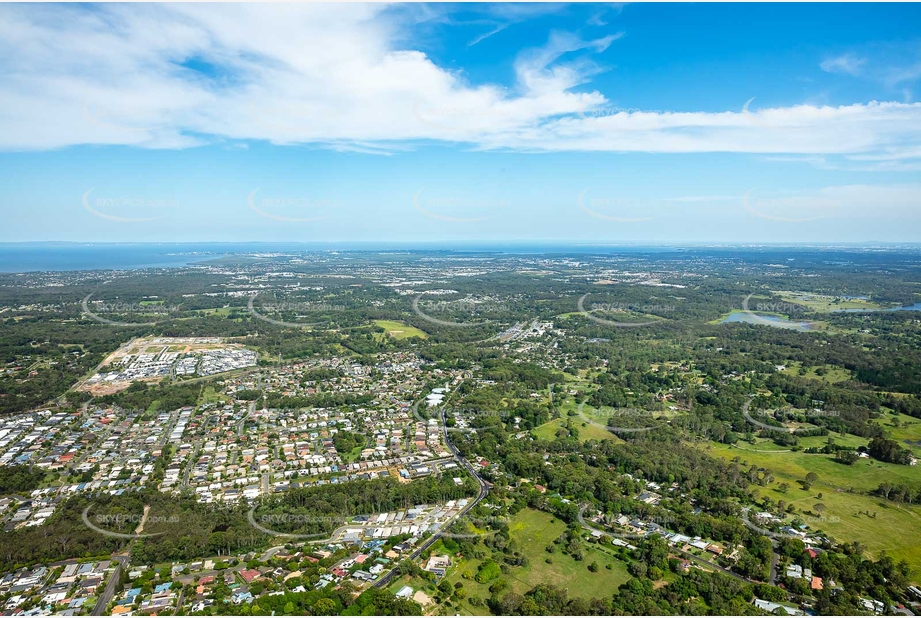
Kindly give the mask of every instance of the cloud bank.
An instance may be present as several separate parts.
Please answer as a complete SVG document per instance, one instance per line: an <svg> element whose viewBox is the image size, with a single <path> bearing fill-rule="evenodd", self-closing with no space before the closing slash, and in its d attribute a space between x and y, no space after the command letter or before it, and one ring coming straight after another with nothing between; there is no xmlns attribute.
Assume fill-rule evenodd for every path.
<svg viewBox="0 0 921 618"><path fill-rule="evenodd" d="M405 43L406 16L383 5L55 5L7 5L0 6L0 149L38 150L80 145L125 145L149 148L181 148L229 140L262 140L277 144L313 144L361 152L390 153L426 141L459 143L473 149L536 152L589 151L679 153L726 152L798 155L842 155L870 166L917 160L921 146L921 104L871 101L835 107L807 105L752 110L748 104L721 112L622 111L611 107L608 96L589 87L591 78L605 69L593 57L617 44L620 31L590 41L566 32L552 32L543 47L521 51L514 63L514 85L474 85ZM822 64L826 71L853 73L861 71L860 58L841 55Z"/></svg>

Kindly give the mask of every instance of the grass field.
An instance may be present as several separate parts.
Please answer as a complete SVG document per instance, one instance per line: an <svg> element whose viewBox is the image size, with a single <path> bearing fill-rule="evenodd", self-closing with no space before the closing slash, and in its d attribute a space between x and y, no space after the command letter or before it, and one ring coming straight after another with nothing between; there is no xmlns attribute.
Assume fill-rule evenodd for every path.
<svg viewBox="0 0 921 618"><path fill-rule="evenodd" d="M227 307L222 307L220 308L215 308L203 309L197 310L197 313L208 316L228 317L235 308Z"/></svg>
<svg viewBox="0 0 921 618"><path fill-rule="evenodd" d="M374 324L384 329L388 335L397 339L406 339L412 337L427 338L427 334L423 331L417 328L398 321L384 320L374 320Z"/></svg>
<svg viewBox="0 0 921 618"><path fill-rule="evenodd" d="M921 419L901 414L886 414L877 422L887 433L888 437L898 441L903 447L911 449L917 457L921 457ZM898 427L895 426L893 420L898 420Z"/></svg>
<svg viewBox="0 0 921 618"><path fill-rule="evenodd" d="M782 291L773 292L780 296L784 302L800 305L813 312L827 312L846 309L881 309L882 306L869 300L857 299L852 299L840 297L807 293L798 293Z"/></svg>
<svg viewBox="0 0 921 618"><path fill-rule="evenodd" d="M207 385L202 391L199 397L198 405L202 405L210 403L224 403L228 398L214 390L213 386Z"/></svg>
<svg viewBox="0 0 921 618"><path fill-rule="evenodd" d="M899 466L863 459L850 466L834 462L829 455L813 455L783 450L770 442L763 442L756 445L740 444L745 449L774 450L783 452L760 452L709 442L705 447L710 454L729 460L737 456L747 465L755 465L769 469L775 478L774 484L758 490L764 495L793 504L799 513L812 512L815 504L820 503L826 506L820 521L807 522L815 529L820 529L839 541L860 541L872 556L878 558L883 550L897 560L905 559L911 567L914 581L921 581L921 507L900 505L863 493L850 493L847 489L852 487L859 492L875 489L881 481L907 482L916 487L921 481L921 471L917 467ZM795 482L803 479L810 470L819 476L808 492ZM785 481L789 486L785 494L780 491L779 485ZM861 512L876 513L876 518L871 518Z"/></svg>
<svg viewBox="0 0 921 618"><path fill-rule="evenodd" d="M520 543L523 552L529 559L528 566L513 570L509 576L510 588L520 594L541 583L567 588L571 596L586 598L606 596L630 579L626 564L589 544L584 544L584 560L578 561L558 551L552 554L553 564L544 562L549 555L544 549L565 531L566 525L560 520L547 513L531 509L523 509L510 521L510 531L512 538ZM591 573L587 567L593 562L597 562L600 568L596 573ZM605 567L609 564L613 565L610 570Z"/></svg>
<svg viewBox="0 0 921 618"><path fill-rule="evenodd" d="M773 451L782 451L784 447L780 447L769 441L763 441L756 445L740 442L738 447L732 447L722 444L710 443L710 453L729 459L738 456L745 462L769 469L778 477L782 474L789 479L797 480L804 479L809 472L815 472L819 478L817 485L822 484L831 489L853 490L867 492L875 490L881 482L904 483L915 485L921 484L921 469L915 466L908 466L885 463L870 459L861 459L850 466L835 462L831 455L817 454L809 454L802 452L758 452L758 450ZM827 438L820 438L822 445ZM847 443L848 439L840 442Z"/></svg>
<svg viewBox="0 0 921 618"><path fill-rule="evenodd" d="M591 440L620 440L617 436L610 432L602 426L592 423L590 423L577 417L573 419L575 426L578 431L580 440L584 441ZM560 418L552 420L533 429L532 433L539 439L550 441L554 439L557 431L565 423L565 419Z"/></svg>
<svg viewBox="0 0 921 618"><path fill-rule="evenodd" d="M817 367L809 367L801 374L800 370L801 366L801 362L792 362L786 364L782 373L795 376L799 376L807 379L820 380L829 383L836 383L845 381L851 379L851 373L847 370L841 367L829 366L825 366L825 375L820 376L816 373Z"/></svg>
<svg viewBox="0 0 921 618"><path fill-rule="evenodd" d="M361 451L367 446L363 444L355 447L346 453L339 453L345 463L352 463L358 460L361 454Z"/></svg>
<svg viewBox="0 0 921 618"><path fill-rule="evenodd" d="M584 560L578 561L557 551L551 555L544 549L566 530L566 525L560 520L544 512L526 508L514 516L509 524L511 535L528 559L528 565L521 567L513 567L509 573L502 576L509 584L508 591L522 594L541 583L549 584L567 589L570 596L586 598L608 596L614 593L620 585L630 579L626 564L591 544L583 543ZM463 579L464 572L475 574L482 561L478 559L460 559L448 572L447 579L452 585L460 581L469 595L485 599L490 596L489 587L492 583L481 584L472 579ZM487 608L471 606L466 600L453 609L464 615L489 615ZM588 570L588 565L595 561L600 568L594 574ZM552 556L553 564L546 564L546 558ZM611 569L605 568L610 563Z"/></svg>

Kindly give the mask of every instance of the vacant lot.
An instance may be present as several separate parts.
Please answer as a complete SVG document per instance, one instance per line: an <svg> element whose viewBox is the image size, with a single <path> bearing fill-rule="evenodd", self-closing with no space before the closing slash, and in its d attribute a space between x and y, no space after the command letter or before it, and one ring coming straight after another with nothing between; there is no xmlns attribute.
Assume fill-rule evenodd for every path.
<svg viewBox="0 0 921 618"><path fill-rule="evenodd" d="M511 567L509 573L500 576L510 584L507 590L522 594L539 584L545 583L568 589L570 596L586 598L608 596L614 593L620 585L630 579L626 564L587 542L583 544L584 560L578 561L557 551L551 555L544 549L566 530L563 522L546 513L531 509L522 509L509 523L511 536L528 559L528 565L521 567ZM477 597L484 600L490 597L489 587L492 583L481 584L472 579L463 578L464 572L474 576L483 560L461 558L446 575L451 584L462 583L469 597ZM488 615L488 610L482 606L471 606L466 600L453 609L464 615ZM588 565L595 561L600 568L594 573L588 571ZM552 558L552 564L545 563L548 557ZM605 567L610 564L611 570Z"/></svg>
<svg viewBox="0 0 921 618"><path fill-rule="evenodd" d="M588 422L576 416L573 421L575 427L578 431L579 437L582 441L593 440L615 440L620 439L603 426ZM554 440L557 431L565 424L565 419L554 419L534 429L532 432L537 438L544 440Z"/></svg>
<svg viewBox="0 0 921 618"><path fill-rule="evenodd" d="M397 339L404 339L412 337L426 338L427 334L422 330L398 321L384 320L375 320L374 324L384 329L388 335Z"/></svg>

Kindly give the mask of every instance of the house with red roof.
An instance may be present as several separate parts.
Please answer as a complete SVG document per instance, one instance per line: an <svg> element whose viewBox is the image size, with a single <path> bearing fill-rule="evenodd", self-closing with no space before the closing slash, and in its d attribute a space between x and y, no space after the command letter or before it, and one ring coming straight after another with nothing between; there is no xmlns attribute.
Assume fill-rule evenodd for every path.
<svg viewBox="0 0 921 618"><path fill-rule="evenodd" d="M247 569L240 572L240 576L243 578L246 583L251 583L253 580L261 575L259 571L254 569Z"/></svg>

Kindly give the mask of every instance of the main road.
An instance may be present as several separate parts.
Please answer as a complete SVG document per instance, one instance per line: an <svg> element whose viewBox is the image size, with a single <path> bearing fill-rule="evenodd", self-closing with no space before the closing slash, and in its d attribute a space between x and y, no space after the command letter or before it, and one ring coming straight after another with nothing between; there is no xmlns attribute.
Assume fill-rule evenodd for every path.
<svg viewBox="0 0 921 618"><path fill-rule="evenodd" d="M411 560L416 560L443 535L445 530L454 522L459 520L487 496L489 492L490 484L481 477L476 470L460 453L451 441L447 430L445 405L440 408L441 427L445 443L453 455L454 459L476 479L479 485L479 492L475 499L459 512L453 522L447 522L414 550L407 558ZM382 588L389 584L396 575L396 569L392 569L373 583L371 587Z"/></svg>

